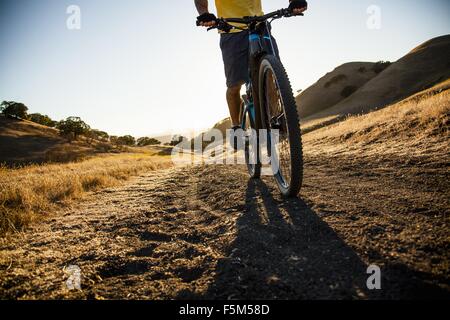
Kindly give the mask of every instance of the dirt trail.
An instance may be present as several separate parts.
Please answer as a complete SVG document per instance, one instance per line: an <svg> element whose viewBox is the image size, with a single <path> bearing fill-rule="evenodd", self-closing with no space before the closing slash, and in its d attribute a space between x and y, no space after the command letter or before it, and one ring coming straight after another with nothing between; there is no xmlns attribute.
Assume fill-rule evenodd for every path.
<svg viewBox="0 0 450 320"><path fill-rule="evenodd" d="M133 179L125 185L95 193L76 207L67 209L28 231L0 242L0 298L182 299L186 298L205 299L275 298L291 299L344 298L348 299L409 298L449 298L449 239L448 232L449 184L448 167L435 163L398 166L398 159L391 159L382 166L374 162L342 157L307 159L305 186L299 199L283 200L269 177L259 181L249 180L244 168L237 166L205 166L177 168L147 174ZM382 269L382 291L369 291L366 286L367 267L375 263ZM65 287L66 269L70 265L77 265L81 270L81 291L70 291Z"/></svg>

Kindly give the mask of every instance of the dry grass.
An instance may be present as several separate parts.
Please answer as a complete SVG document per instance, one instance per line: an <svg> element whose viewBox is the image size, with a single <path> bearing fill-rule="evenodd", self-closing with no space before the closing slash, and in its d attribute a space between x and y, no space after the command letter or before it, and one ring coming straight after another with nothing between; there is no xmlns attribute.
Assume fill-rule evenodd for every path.
<svg viewBox="0 0 450 320"><path fill-rule="evenodd" d="M430 93L420 95L414 98L408 99L381 110L365 115L357 116L353 116L335 125L318 130L305 136L306 141L314 141L322 143L343 143L355 145L364 144L384 143L402 140L412 141L429 138L436 138L444 141L448 141L449 129L450 107L450 89L439 93Z"/></svg>
<svg viewBox="0 0 450 320"><path fill-rule="evenodd" d="M148 171L170 167L172 163L169 157L156 156L149 152L144 153L124 154L95 157L82 162L58 164L35 165L14 169L0 166L0 236L8 232L22 229L34 220L38 220L48 214L58 206L66 205L72 200L81 198L89 191L94 191L106 187L113 186L135 175Z"/></svg>
<svg viewBox="0 0 450 320"><path fill-rule="evenodd" d="M305 97L300 96L298 100L303 127L310 132L314 129L319 129L320 124L324 125L331 125L317 120L334 117L336 123L349 115L367 114L407 98L438 83L445 81L449 84L450 72L448 65L448 58L450 54L450 34L432 39L406 55L394 63L382 72L363 84L342 82L342 87L338 86L331 87L327 90L316 90L312 96L312 113L305 113L304 107L305 103ZM346 99L328 100L336 96L327 95L326 92L335 88L339 88L338 94L348 85L363 86ZM350 75L361 74L356 69ZM318 104L325 99L326 105ZM316 124L311 128L313 120Z"/></svg>

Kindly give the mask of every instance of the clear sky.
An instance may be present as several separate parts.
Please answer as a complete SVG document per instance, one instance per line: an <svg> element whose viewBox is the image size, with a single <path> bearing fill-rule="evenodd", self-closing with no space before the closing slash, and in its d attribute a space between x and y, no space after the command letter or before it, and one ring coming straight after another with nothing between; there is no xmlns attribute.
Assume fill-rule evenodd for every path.
<svg viewBox="0 0 450 320"><path fill-rule="evenodd" d="M57 120L73 115L79 116L93 127L113 134L142 136L165 132L207 128L229 114L224 98L225 80L217 34L195 27L196 11L192 0L69 0L0 0L0 100L11 100L23 102L34 112L47 114ZM283 62L289 73L294 90L304 89L340 64L352 61L396 60L421 43L431 38L450 33L450 0L309 0L309 9L305 17L280 20L274 23L273 32L278 41ZM81 10L81 30L69 30L66 26L67 15L66 10L69 5L78 5ZM381 29L371 29L366 26L369 15L366 11L371 4L381 8ZM288 0L262 0L266 12L287 6ZM214 3L210 0L210 8L214 11Z"/></svg>

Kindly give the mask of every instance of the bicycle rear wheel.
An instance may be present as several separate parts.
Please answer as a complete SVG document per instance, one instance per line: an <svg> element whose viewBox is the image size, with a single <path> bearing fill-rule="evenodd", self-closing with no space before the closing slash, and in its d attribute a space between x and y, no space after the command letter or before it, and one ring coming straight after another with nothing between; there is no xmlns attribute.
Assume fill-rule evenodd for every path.
<svg viewBox="0 0 450 320"><path fill-rule="evenodd" d="M242 119L244 119L244 144L245 160L248 170L250 177L256 179L260 178L261 174L261 165L259 157L259 138L255 121L255 114L253 105L247 109L244 106L249 104L245 95L243 104L241 108L243 111Z"/></svg>
<svg viewBox="0 0 450 320"><path fill-rule="evenodd" d="M297 196L301 189L303 178L303 158L301 134L299 119L296 103L288 77L284 68L280 61L274 55L266 55L261 61L259 72L259 99L261 107L261 121L268 131L267 146L267 151L270 158L274 177L282 194L287 197L293 197Z"/></svg>

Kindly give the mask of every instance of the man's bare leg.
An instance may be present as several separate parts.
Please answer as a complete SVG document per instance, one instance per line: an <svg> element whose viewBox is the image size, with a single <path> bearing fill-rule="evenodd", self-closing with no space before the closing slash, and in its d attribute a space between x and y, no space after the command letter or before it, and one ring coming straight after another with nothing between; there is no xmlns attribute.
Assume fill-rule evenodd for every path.
<svg viewBox="0 0 450 320"><path fill-rule="evenodd" d="M240 93L242 85L238 85L228 88L227 91L226 96L230 113L230 114L232 121L232 127L235 127L240 125L240 116L241 98Z"/></svg>

